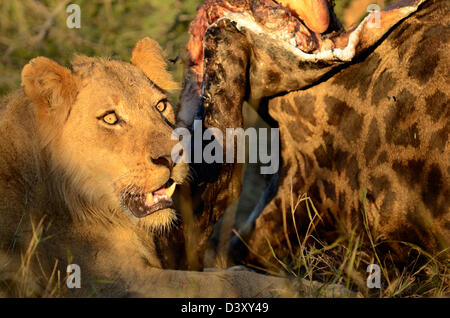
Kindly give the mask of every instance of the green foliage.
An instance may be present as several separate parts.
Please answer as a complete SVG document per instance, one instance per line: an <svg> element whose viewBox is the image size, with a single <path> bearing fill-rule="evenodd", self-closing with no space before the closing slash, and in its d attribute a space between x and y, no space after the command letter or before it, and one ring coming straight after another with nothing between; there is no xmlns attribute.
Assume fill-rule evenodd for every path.
<svg viewBox="0 0 450 318"><path fill-rule="evenodd" d="M81 29L69 29L66 25L66 20L70 13L66 13L66 7L69 1L46 0L39 1L29 0L1 0L0 7L0 95L18 87L20 83L20 72L23 66L31 59L37 56L45 56L53 59L62 64L67 64L75 53L83 54L91 56L107 56L125 60L129 60L132 49L137 41L149 35L159 42L170 59L175 58L188 40L188 26L202 0L96 0L79 0L69 2L80 5L81 11ZM182 66L179 64L170 66L177 80L181 82Z"/></svg>
<svg viewBox="0 0 450 318"><path fill-rule="evenodd" d="M354 0L336 0L338 1L334 1L335 7L334 5L334 10L336 14L339 19L343 19L342 18L344 14L344 9L348 7L348 5Z"/></svg>

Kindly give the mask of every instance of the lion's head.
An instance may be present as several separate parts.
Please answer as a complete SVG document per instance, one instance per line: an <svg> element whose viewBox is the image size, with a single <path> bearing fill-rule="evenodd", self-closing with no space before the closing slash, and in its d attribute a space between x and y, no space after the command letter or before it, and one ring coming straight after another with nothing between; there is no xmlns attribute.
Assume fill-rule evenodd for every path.
<svg viewBox="0 0 450 318"><path fill-rule="evenodd" d="M112 214L127 213L131 218L154 228L161 228L171 224L176 217L171 198L177 184L182 183L186 176L188 169L186 164L172 162L171 151L177 141L170 138L176 121L174 111L167 98L166 91L177 88L167 71L160 46L148 37L136 44L130 63L107 59L76 56L71 64L71 69L66 68L47 58L37 57L24 67L22 74L22 83L26 95L33 105L36 113L36 124L42 148L48 157L51 180L69 210L77 216L85 216L90 213Z"/></svg>

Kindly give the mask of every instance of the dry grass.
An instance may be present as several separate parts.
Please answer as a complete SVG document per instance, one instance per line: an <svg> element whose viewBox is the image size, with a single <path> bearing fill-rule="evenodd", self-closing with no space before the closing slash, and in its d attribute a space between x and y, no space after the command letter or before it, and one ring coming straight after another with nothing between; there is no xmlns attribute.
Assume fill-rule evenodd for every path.
<svg viewBox="0 0 450 318"><path fill-rule="evenodd" d="M63 291L62 286L64 285L66 277L57 269L58 261L55 261L52 271L49 273L45 271L40 259L38 249L39 245L44 241L53 238L44 236L44 217L36 224L32 221L32 235L27 248L20 256L20 261L16 256L14 248L5 253L0 253L0 296L7 297L59 297L63 296Z"/></svg>
<svg viewBox="0 0 450 318"><path fill-rule="evenodd" d="M312 201L306 194L294 199L292 191L289 195L290 205L290 211L283 211L283 229L289 255L283 258L277 255L267 239L268 247L271 251L274 261L259 257L265 265L261 267L245 264L272 275L279 275L281 271L293 279L305 279L330 284L341 284L355 292L361 297L450 297L450 275L449 260L443 260L436 255L430 255L417 246L406 242L397 242L411 247L411 260L407 266L399 267L389 255L383 255L378 248L383 242L380 237L373 237L373 230L369 229L365 212L363 212L364 226L364 231L357 231L356 227L346 235L340 237L330 245L322 241L315 231L315 227L320 220L320 215ZM366 272L368 264L379 264L381 271L381 289L371 289L367 287L367 280L369 273ZM308 213L310 222L306 232L303 236L298 232L294 215L301 205L305 206ZM296 239L292 241L287 230L287 218L291 218L296 232ZM363 195L363 204L365 204L365 195Z"/></svg>
<svg viewBox="0 0 450 318"><path fill-rule="evenodd" d="M400 268L390 258L380 253L379 247L383 240L378 236L374 236L374 229L370 229L364 212L364 231L357 231L356 227L331 244L324 243L314 230L321 218L310 197L306 195L295 197L292 190L283 198L289 202L290 209L281 211L283 215L283 231L289 253L287 257L279 257L268 242L268 246L271 250L274 262L261 257L264 267L248 266L275 276L289 276L294 282L303 279L313 282L318 281L326 284L340 284L353 291L362 297L448 297L450 293L450 275L448 260L444 261L436 255L430 255L419 248L406 242L401 242L410 246L414 256L408 266ZM39 258L38 247L43 241L57 238L44 236L44 218L32 225L32 235L27 249L15 263L5 254L0 254L0 296L9 297L65 297L69 296L65 287L66 274L57 270L58 261L54 264L52 272L48 273L44 270ZM379 264L381 269L382 289L368 289L366 282L368 275L366 269L369 264ZM294 215L304 206L310 221L306 233L299 233ZM293 240L289 234L287 224L291 218L296 234ZM226 259L218 259L224 268L229 263ZM92 296L96 295L95 286L92 286ZM71 255L68 251L68 263L71 264ZM365 204L365 197L363 193L363 207ZM14 271L4 270L12 267ZM35 280L39 276L40 284ZM220 253L219 258L224 257Z"/></svg>
<svg viewBox="0 0 450 318"><path fill-rule="evenodd" d="M19 256L13 247L5 253L0 250L0 297L28 298L32 297L47 298L74 297L74 294L67 288L66 283L69 273L63 272L59 269L59 261L57 258L51 266L50 272L44 268L49 268L47 264L42 263L40 253L44 252L40 244L47 240L57 240L57 237L45 236L51 224L45 221L45 217L36 223L31 221L32 231L32 236L25 251ZM88 297L94 297L98 295L98 287L107 284L113 284L113 281L101 280L100 279L86 282L89 289L89 293ZM73 264L73 256L69 248L67 251L67 264Z"/></svg>

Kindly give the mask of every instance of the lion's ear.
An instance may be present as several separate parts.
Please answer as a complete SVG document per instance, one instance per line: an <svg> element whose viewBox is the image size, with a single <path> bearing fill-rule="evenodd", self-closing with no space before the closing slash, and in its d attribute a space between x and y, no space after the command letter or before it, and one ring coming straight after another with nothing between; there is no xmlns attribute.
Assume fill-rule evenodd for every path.
<svg viewBox="0 0 450 318"><path fill-rule="evenodd" d="M34 105L39 118L43 119L51 115L67 113L75 99L78 91L76 80L70 70L47 58L43 57L38 57L31 60L23 69L21 77L24 90L26 95Z"/></svg>
<svg viewBox="0 0 450 318"><path fill-rule="evenodd" d="M146 37L137 43L132 53L131 62L142 70L149 79L160 88L167 91L172 90L179 89L179 85L173 81L172 77L166 69L167 64L164 59L162 50L158 43L149 37Z"/></svg>

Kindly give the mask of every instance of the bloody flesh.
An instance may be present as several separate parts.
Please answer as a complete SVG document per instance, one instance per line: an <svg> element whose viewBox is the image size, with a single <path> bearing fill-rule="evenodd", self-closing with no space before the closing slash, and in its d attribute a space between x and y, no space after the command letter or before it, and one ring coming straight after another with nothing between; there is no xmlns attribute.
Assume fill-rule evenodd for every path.
<svg viewBox="0 0 450 318"><path fill-rule="evenodd" d="M191 24L189 30L191 37L187 45L191 65L202 65L203 53L202 40L208 27L219 19L231 13L238 13L250 16L254 18L255 22L264 27L269 32L276 34L277 38L283 41L288 41L303 51L308 53L318 49L320 40L320 35L310 31L302 22L299 18L294 15L289 9L271 0L206 0L199 8L195 18Z"/></svg>

